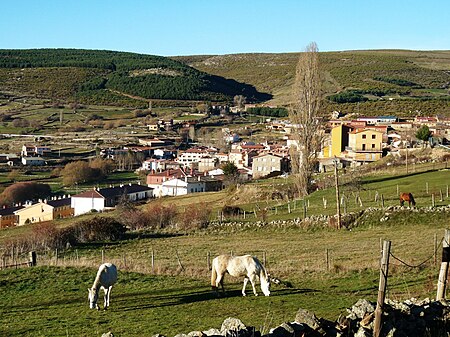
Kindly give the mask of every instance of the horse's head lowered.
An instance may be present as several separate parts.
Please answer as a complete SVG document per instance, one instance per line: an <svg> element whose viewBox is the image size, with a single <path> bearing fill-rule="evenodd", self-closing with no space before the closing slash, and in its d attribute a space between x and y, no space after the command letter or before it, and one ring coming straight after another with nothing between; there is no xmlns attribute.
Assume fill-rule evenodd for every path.
<svg viewBox="0 0 450 337"><path fill-rule="evenodd" d="M88 297L90 308L90 309L94 309L95 307L98 311L99 309L99 307L97 303L98 297L98 290L97 292L95 288L88 288Z"/></svg>
<svg viewBox="0 0 450 337"><path fill-rule="evenodd" d="M270 291L271 279L270 274L267 274L267 276L265 279L263 278L260 279L260 283L261 289L265 296L270 296Z"/></svg>

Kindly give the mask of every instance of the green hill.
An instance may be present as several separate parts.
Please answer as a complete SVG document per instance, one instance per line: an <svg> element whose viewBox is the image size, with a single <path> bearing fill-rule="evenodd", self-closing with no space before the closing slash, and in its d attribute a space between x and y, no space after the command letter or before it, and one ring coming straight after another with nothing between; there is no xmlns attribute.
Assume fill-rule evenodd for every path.
<svg viewBox="0 0 450 337"><path fill-rule="evenodd" d="M407 114L411 111L419 111L425 114L450 114L450 51L429 51L380 50L370 51L320 52L320 59L324 72L326 103L326 111L338 110L348 112L358 112L367 114L380 113ZM285 105L289 103L294 74L299 55L295 53L269 54L238 54L215 56L192 56L174 57L202 71L252 85L258 90L274 95L271 104Z"/></svg>
<svg viewBox="0 0 450 337"><path fill-rule="evenodd" d="M30 95L44 98L74 100L90 103L123 103L124 99L129 103L131 96L138 100L143 99L230 101L234 95L242 94L254 101L266 100L272 96L257 92L252 86L202 72L178 61L165 57L122 52L94 50L60 49L32 49L30 50L0 50L0 92L11 93L17 95Z"/></svg>
<svg viewBox="0 0 450 337"><path fill-rule="evenodd" d="M271 104L285 106L290 102L294 74L299 53L278 53L179 56L171 58L123 52L95 50L59 49L32 49L28 50L0 50L0 94L21 95L94 104L109 104L127 106L146 106L148 100L169 100L171 105L174 100L207 101L231 101L234 95L245 95L248 102L267 101ZM450 115L450 51L377 50L377 51L320 52L320 58L324 73L324 112L337 111L370 115L378 114L413 115Z"/></svg>

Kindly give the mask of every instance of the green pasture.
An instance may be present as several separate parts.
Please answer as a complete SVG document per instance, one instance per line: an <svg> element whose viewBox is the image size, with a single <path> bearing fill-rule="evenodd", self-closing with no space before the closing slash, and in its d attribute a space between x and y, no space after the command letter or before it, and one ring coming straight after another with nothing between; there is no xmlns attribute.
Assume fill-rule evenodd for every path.
<svg viewBox="0 0 450 337"><path fill-rule="evenodd" d="M239 317L246 325L252 325L266 332L284 321L292 321L298 308L310 309L320 317L334 320L360 298L376 301L378 285L379 238L392 240L392 253L411 264L417 264L433 256L433 235L441 236L449 221L449 215L417 215L404 213L374 227L362 226L351 231L322 230L312 231L299 228L260 228L211 230L179 235L138 233L121 242L101 243L72 249L60 253L58 262L38 254L38 264L52 265L33 268L2 270L0 274L2 293L0 300L0 331L8 336L98 336L109 330L120 336L138 336L160 333L170 336L195 330L205 330L213 327L218 328L226 317ZM240 295L241 281L230 277L225 280L227 295L218 299L211 294L209 283L210 275L206 265L206 254L209 250L214 255L231 251L235 254L252 253L262 259L262 251L266 252L266 266L270 273L292 283L292 289L273 285L271 297L254 297L248 287L246 299ZM420 268L408 268L392 258L388 285L388 298L398 300L435 296L439 266L431 260ZM95 266L101 263L101 249L106 260L113 261L119 268L119 281L112 293L112 303L109 312L89 310L85 291L92 283L96 273ZM325 247L330 249L330 268L325 263ZM155 266L151 271L150 255L153 250ZM415 224L419 216L421 225ZM177 263L177 255L183 268ZM75 259L75 250L79 260Z"/></svg>
<svg viewBox="0 0 450 337"><path fill-rule="evenodd" d="M326 226L299 224L256 225L251 217L241 225L229 221L204 229L186 230L181 227L151 231L130 232L123 240L115 242L99 242L71 247L58 252L38 252L38 267L0 270L0 336L100 336L108 330L119 336L140 336L160 333L168 336L219 327L227 317L236 317L266 333L272 328L286 321L292 321L299 307L315 312L317 316L334 320L361 297L376 302L379 278L380 245L384 239L392 241L387 298L400 301L411 298L435 298L439 271L440 245L444 232L450 222L450 212L427 212L423 209L429 202L430 195L450 183L448 170L394 177L380 175L362 179L362 186L359 191L365 208L378 205L373 199L375 191L384 196L386 208L362 217L350 228L338 230ZM271 297L253 296L248 285L246 298L241 296L242 280L229 277L225 278L226 295L217 299L211 292L208 259L222 253L243 254L248 253L258 256L272 275L292 284L292 288L273 285ZM171 198L152 201L174 206L181 210L203 203L215 212L224 204L237 204L248 210L268 204L264 193L287 186L286 180L279 178L251 184L241 189ZM88 309L87 288L91 286L98 266L103 260L115 263L119 270L119 280L112 292L110 309L106 312ZM310 194L308 214L334 213L334 187ZM416 195L419 212L407 209L396 212L387 210L387 206L399 204L396 198L397 184L401 190L407 189ZM271 218L280 220L302 217L302 200L298 200L297 209L287 213L287 202L270 200L279 206L278 214L271 214ZM31 233L32 225L2 229L0 242L5 243L17 236ZM57 225L64 227L93 215L61 220ZM348 211L359 209L359 205L349 201ZM444 193L444 201L435 200L438 205L449 204L449 200ZM323 208L323 197L329 198L327 210ZM352 192L346 184L344 189L351 199ZM113 211L103 216L117 216Z"/></svg>

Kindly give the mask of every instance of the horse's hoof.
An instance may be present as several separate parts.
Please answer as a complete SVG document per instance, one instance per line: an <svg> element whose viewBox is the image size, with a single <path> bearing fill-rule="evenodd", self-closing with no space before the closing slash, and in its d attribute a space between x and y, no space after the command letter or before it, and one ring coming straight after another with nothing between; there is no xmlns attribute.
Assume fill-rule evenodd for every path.
<svg viewBox="0 0 450 337"><path fill-rule="evenodd" d="M244 293L241 295L245 297L247 295Z"/></svg>

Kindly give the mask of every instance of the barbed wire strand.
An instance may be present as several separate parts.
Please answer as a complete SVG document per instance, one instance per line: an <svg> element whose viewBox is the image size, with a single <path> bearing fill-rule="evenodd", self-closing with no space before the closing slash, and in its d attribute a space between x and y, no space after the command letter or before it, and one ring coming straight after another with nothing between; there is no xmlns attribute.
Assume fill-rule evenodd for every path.
<svg viewBox="0 0 450 337"><path fill-rule="evenodd" d="M443 237L440 241L440 243L436 248L432 255L428 258L422 262L416 265L411 265L397 257L391 252L390 251L390 256L394 259L398 261L402 264L408 267L413 268L419 268L433 258L436 254L442 243L444 239Z"/></svg>

